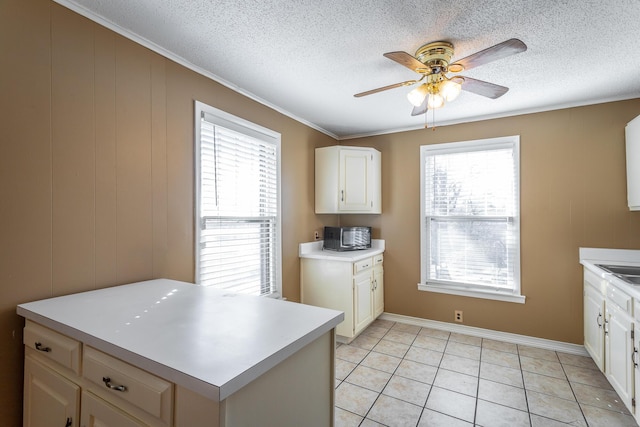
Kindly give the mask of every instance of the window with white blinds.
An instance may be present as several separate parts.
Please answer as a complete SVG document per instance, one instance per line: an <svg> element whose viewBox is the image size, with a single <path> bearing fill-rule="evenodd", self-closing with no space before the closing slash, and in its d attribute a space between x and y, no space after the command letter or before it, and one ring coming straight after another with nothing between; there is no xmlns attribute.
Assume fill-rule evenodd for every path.
<svg viewBox="0 0 640 427"><path fill-rule="evenodd" d="M237 293L280 296L281 291L280 194L280 138L279 134L198 102L196 106L196 184L197 191L196 216L197 223L196 254L196 282L202 285L215 287Z"/></svg>
<svg viewBox="0 0 640 427"><path fill-rule="evenodd" d="M519 169L519 136L483 140L421 146L421 278L420 289L441 292L519 302L525 302L520 294Z"/></svg>

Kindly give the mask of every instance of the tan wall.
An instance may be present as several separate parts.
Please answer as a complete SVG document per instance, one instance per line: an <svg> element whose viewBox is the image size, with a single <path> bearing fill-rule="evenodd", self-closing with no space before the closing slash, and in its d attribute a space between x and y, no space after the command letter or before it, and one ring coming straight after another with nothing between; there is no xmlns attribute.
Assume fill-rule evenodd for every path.
<svg viewBox="0 0 640 427"><path fill-rule="evenodd" d="M257 103L164 58L48 0L3 0L0 7L0 403L0 419L5 426L20 426L22 398L22 319L15 314L17 303L156 277L193 281L193 104L195 99L282 133L283 223L283 293L288 299L299 300L299 280L298 243L311 240L313 230L322 228L322 220L338 220L337 216L318 218L313 211L313 156L315 147L336 144L335 140Z"/></svg>
<svg viewBox="0 0 640 427"><path fill-rule="evenodd" d="M359 145L375 147L382 152L382 215L341 215L341 225L369 225L374 227L374 237L385 238L385 312L453 323L454 310L463 310L466 325L579 344L583 343L582 272L578 260L578 247L601 247L640 250L640 212L630 212L626 206L626 186L624 140L624 127L629 120L640 114L640 99L604 104L437 128L344 141L340 145ZM419 193L419 149L421 145L496 137L520 134L521 178L521 290L527 298L525 304L503 302L418 291L417 284L420 280Z"/></svg>

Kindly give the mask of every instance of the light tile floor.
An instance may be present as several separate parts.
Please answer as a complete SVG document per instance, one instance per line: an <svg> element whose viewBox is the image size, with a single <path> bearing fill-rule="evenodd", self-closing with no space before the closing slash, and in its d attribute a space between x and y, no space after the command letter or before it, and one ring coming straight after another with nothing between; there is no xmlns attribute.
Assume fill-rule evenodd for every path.
<svg viewBox="0 0 640 427"><path fill-rule="evenodd" d="M590 358L400 323L383 320L377 320L349 345L338 345L336 352L336 427L410 426L414 427L527 426L537 427L576 426L603 427L638 426L615 392Z"/></svg>

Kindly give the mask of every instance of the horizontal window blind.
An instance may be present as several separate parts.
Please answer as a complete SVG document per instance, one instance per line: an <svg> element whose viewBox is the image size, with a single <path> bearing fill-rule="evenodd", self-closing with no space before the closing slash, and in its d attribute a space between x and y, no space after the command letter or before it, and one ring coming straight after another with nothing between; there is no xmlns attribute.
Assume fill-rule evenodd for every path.
<svg viewBox="0 0 640 427"><path fill-rule="evenodd" d="M264 295L277 292L279 253L278 249L279 229L278 146L267 138L261 139L256 131L244 132L218 125L208 120L209 116L203 113L200 122L200 135L199 242L198 283L240 293Z"/></svg>
<svg viewBox="0 0 640 427"><path fill-rule="evenodd" d="M492 145L470 144L466 147L460 144L448 144L447 148L426 150L423 157L424 225L428 242L422 243L426 248L426 276L423 281L462 287L490 288L494 290L519 290L519 208L517 156L513 144L500 144Z"/></svg>

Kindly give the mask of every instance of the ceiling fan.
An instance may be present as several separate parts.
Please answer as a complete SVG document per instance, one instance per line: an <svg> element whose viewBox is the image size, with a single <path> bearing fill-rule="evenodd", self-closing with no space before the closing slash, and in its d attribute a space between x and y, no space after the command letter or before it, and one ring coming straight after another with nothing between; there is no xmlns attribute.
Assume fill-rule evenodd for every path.
<svg viewBox="0 0 640 427"><path fill-rule="evenodd" d="M522 52L526 51L527 47L521 40L513 38L475 53L452 63L451 59L454 53L454 48L452 43L441 41L425 44L417 50L414 56L402 51L384 53L385 57L389 58L421 75L419 79L406 81L355 94L356 98L399 87L410 86L425 81L406 96L414 106L412 116L423 114L428 110L440 108L447 102L453 101L458 95L463 90L493 99L500 97L508 91L507 87L480 80L458 75L448 77L447 73L459 73L469 69Z"/></svg>

